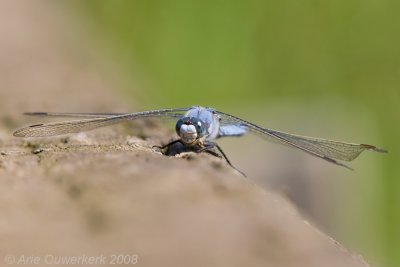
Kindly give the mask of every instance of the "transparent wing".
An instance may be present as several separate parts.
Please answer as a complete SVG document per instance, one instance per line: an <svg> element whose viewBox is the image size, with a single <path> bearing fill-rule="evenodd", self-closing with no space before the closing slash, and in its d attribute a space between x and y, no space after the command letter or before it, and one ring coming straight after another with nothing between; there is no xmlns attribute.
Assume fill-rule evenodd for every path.
<svg viewBox="0 0 400 267"><path fill-rule="evenodd" d="M24 113L24 115L32 116L47 117L64 117L69 118L67 117L78 118L105 118L109 117L125 115L129 113L69 113L49 112L26 112L28 113Z"/></svg>
<svg viewBox="0 0 400 267"><path fill-rule="evenodd" d="M31 125L15 131L13 135L17 137L42 137L51 136L74 133L91 130L97 128L107 126L126 121L144 118L156 117L173 118L179 118L190 108L178 108L174 109L168 109L154 110L134 113L118 114L90 113L49 113L43 112L31 113L27 113L28 115L43 116L66 117L72 117L85 118L81 119L61 122L40 124Z"/></svg>
<svg viewBox="0 0 400 267"><path fill-rule="evenodd" d="M273 142L282 144L297 148L307 153L325 160L332 163L351 169L351 168L346 165L335 160L335 159L347 161L350 161L356 158L359 154L365 150L371 150L379 152L387 152L386 150L378 148L372 145L348 143L304 136L296 135L269 129L257 125L228 114L217 111L216 112L221 118L222 125L228 125L233 124L240 125L247 128L250 131L268 139Z"/></svg>

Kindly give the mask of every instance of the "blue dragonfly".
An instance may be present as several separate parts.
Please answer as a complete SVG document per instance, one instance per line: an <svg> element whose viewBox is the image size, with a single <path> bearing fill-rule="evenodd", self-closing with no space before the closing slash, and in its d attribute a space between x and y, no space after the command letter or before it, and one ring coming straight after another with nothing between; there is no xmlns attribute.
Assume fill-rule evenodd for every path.
<svg viewBox="0 0 400 267"><path fill-rule="evenodd" d="M273 142L293 147L323 160L350 169L352 168L339 161L351 161L365 150L369 150L386 153L386 150L371 145L350 143L297 135L266 128L226 113L210 108L197 106L186 108L179 108L152 110L133 113L70 113L42 112L24 113L28 115L49 117L74 117L79 119L52 123L37 124L28 126L15 131L13 135L17 137L43 137L61 135L82 132L127 121L146 118L172 118L177 120L175 129L179 138L163 146L156 146L166 155L175 155L183 152L208 153L224 159L233 168L237 170L231 163L221 148L215 141L219 138L237 136L241 136L249 132L256 134Z"/></svg>

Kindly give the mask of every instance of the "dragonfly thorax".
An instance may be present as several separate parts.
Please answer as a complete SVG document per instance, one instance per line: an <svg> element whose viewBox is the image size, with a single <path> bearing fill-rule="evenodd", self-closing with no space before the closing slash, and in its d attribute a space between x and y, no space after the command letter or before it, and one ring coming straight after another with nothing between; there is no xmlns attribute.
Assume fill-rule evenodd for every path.
<svg viewBox="0 0 400 267"><path fill-rule="evenodd" d="M205 130L205 125L202 121L197 118L193 117L184 117L180 119L179 119L176 124L176 131L178 135L181 139L184 144L190 146L195 145L205 137L206 129Z"/></svg>

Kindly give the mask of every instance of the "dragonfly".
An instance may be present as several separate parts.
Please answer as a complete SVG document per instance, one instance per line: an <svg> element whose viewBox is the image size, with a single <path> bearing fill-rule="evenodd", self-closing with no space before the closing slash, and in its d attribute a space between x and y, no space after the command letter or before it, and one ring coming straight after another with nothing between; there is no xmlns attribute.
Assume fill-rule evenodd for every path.
<svg viewBox="0 0 400 267"><path fill-rule="evenodd" d="M234 167L220 146L216 143L217 139L225 137L238 137L248 133L253 133L270 141L291 147L302 151L313 156L342 167L353 169L340 161L351 161L356 158L365 150L370 150L387 154L386 150L372 145L351 143L298 135L266 128L232 115L207 107L193 106L186 108L178 108L162 109L131 113L68 113L46 112L33 112L24 114L33 116L75 118L77 119L51 123L34 124L17 130L12 134L16 137L45 137L69 134L92 130L101 127L113 125L119 123L138 119L155 118L170 118L177 119L175 129L179 138L163 146L153 146L159 149L166 155L170 156L185 152L206 153L225 159L226 163L245 176L246 175Z"/></svg>

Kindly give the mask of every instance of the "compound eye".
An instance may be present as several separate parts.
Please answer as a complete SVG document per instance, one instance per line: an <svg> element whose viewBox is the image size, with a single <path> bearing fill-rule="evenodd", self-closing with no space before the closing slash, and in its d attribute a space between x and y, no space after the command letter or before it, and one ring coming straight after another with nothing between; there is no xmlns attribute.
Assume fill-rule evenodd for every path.
<svg viewBox="0 0 400 267"><path fill-rule="evenodd" d="M180 134L180 129L183 124L184 124L184 120L183 119L179 119L176 124L176 132L179 136Z"/></svg>
<svg viewBox="0 0 400 267"><path fill-rule="evenodd" d="M201 121L197 121L195 124L196 130L197 131L199 135L203 135L204 133L204 129L205 131L203 123Z"/></svg>

